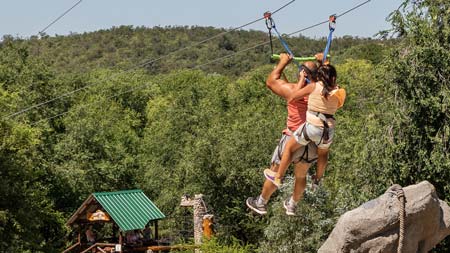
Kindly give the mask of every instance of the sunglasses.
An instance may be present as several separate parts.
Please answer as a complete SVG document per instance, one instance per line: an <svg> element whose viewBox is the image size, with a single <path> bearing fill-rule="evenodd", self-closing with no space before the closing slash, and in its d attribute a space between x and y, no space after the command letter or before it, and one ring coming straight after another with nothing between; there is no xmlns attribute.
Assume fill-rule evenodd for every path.
<svg viewBox="0 0 450 253"><path fill-rule="evenodd" d="M302 64L300 69L299 72L303 70L305 70L308 75L311 75L312 72L306 65Z"/></svg>

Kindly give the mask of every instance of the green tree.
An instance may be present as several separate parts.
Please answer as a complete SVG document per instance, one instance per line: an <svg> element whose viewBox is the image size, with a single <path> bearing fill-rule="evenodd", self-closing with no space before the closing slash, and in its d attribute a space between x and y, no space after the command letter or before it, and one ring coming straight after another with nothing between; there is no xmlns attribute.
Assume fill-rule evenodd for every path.
<svg viewBox="0 0 450 253"><path fill-rule="evenodd" d="M428 180L435 186L439 196L449 202L450 197L450 188L448 184L450 177L450 158L449 154L450 140L450 102L449 98L450 92L450 29L450 2L442 0L426 1L404 1L403 8L393 13L391 17L395 32L400 35L402 39L400 44L391 56L391 60L387 63L389 71L387 77L393 94L397 95L398 102L397 106L403 116L399 119L401 123L394 131L394 141L397 148L394 157L398 163L398 180L406 185L422 180ZM443 245L437 252L448 252L448 246ZM447 238L446 244L450 243Z"/></svg>
<svg viewBox="0 0 450 253"><path fill-rule="evenodd" d="M48 196L48 188L42 180L46 175L44 170L37 165L42 161L38 151L39 139L39 131L22 124L0 121L2 143L0 149L0 176L2 183L0 187L0 252L53 252L63 244L63 236L65 232L63 227L64 221L61 213L54 210L53 202Z"/></svg>
<svg viewBox="0 0 450 253"><path fill-rule="evenodd" d="M58 206L62 208L73 209L92 192L107 191L132 188L136 187L135 181L138 176L138 170L136 158L136 149L138 145L138 137L135 129L141 124L137 114L133 111L122 107L117 103L99 95L93 95L82 103L72 107L67 116L63 119L65 130L54 147L55 156L52 162L52 172L57 176L59 181L65 182L64 186L56 191L60 194L68 194L79 197L71 200L72 206ZM63 198L55 196L62 200Z"/></svg>
<svg viewBox="0 0 450 253"><path fill-rule="evenodd" d="M4 39L0 53L0 109L2 116L0 122L1 134L0 157L0 177L3 183L0 189L1 200L0 205L0 251L5 252L53 252L63 244L62 238L65 233L64 222L61 212L55 210L53 201L49 196L49 186L45 183L46 169L40 165L45 161L40 151L42 132L38 129L26 125L6 116L28 104L41 99L53 93L53 87L47 85L52 75L44 65L39 61L30 57L27 47L19 43L15 44L10 37ZM36 117L38 113L34 112L18 118L22 122Z"/></svg>

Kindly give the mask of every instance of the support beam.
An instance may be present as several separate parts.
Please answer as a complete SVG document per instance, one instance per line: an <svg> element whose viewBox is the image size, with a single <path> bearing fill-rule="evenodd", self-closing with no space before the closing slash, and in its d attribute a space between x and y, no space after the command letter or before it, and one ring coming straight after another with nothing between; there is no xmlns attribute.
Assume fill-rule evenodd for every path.
<svg viewBox="0 0 450 253"><path fill-rule="evenodd" d="M159 239L158 228L158 222L156 219L155 224L154 228L155 226L154 230L155 228L154 236L155 240L158 240Z"/></svg>

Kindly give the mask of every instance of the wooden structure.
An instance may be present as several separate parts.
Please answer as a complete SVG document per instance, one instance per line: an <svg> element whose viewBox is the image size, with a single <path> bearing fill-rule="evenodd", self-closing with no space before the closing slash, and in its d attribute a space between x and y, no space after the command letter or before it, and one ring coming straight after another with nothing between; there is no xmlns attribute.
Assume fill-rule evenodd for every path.
<svg viewBox="0 0 450 253"><path fill-rule="evenodd" d="M196 194L193 199L185 195L181 199L180 206L187 207L193 207L194 225L194 237L195 245L201 245L203 236L204 237L209 239L213 234L213 215L207 213L207 208L205 203L203 199L203 194Z"/></svg>
<svg viewBox="0 0 450 253"><path fill-rule="evenodd" d="M102 253L109 252L140 252L138 248L144 245L132 245L127 242L124 237L126 232L144 230L150 223L154 226L153 238L156 242L158 238L158 220L164 219L165 215L161 212L141 190L127 190L129 191L107 192L94 193L89 196L67 222L68 225L78 232L77 242L62 252L65 253L74 252L85 253L98 252ZM84 233L89 224L112 223L112 237L100 239L96 238L95 242L88 243L84 238Z"/></svg>

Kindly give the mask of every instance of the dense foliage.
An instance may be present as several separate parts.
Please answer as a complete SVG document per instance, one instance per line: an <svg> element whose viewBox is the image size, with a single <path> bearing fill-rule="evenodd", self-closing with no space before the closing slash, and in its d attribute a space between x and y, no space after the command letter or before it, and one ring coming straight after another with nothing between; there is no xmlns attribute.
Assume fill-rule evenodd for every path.
<svg viewBox="0 0 450 253"><path fill-rule="evenodd" d="M178 69L191 68L199 68L209 73L219 73L236 77L264 63L269 63L270 46L267 33L259 31L231 31L209 27L156 27L152 28L125 26L121 26L95 32L52 37L46 36L41 38L33 37L28 40L16 39L10 36L4 36L4 41L12 41L16 44L27 48L26 53L34 58L39 59L54 70L66 73L82 73L97 68L106 68L120 70L129 70L141 65L151 74L167 73ZM323 50L326 42L325 37L316 40L300 36L290 38L289 42L293 51L300 56L311 56ZM368 48L379 45L390 45L390 41L382 41L344 36L333 41L333 56L339 57L345 50L356 45ZM273 43L275 52L280 52L283 48L280 43ZM232 56L213 63L215 59L233 55ZM205 43L195 43L205 40ZM362 50L355 50L356 54ZM327 35L326 30L323 36Z"/></svg>
<svg viewBox="0 0 450 253"><path fill-rule="evenodd" d="M268 166L270 156L285 123L285 102L265 88L265 80L272 67L268 62L269 46L265 45L213 63L208 62L268 40L264 33L256 31L235 31L179 52L175 50L226 31L209 27L120 27L84 34L24 39L5 36L0 46L0 111L1 115L0 177L3 183L0 187L0 252L59 252L69 244L70 233L64 222L91 192L141 188L169 218L161 223L161 236L178 237L185 228L182 221L190 214L178 206L182 194L203 193L210 212L215 213L218 237L204 244L202 250L208 252L314 252L324 241L341 214L382 193L393 183L407 185L426 179L434 184L441 198L449 202L450 159L449 155L450 117L450 17L448 0L429 1L407 1L391 17L396 40L379 40L345 37L336 39L333 45L333 63L337 66L339 83L348 91L347 103L336 116L339 123L327 173L321 189L313 193L308 191L299 206L299 216L286 218L282 211L282 200L288 196L292 186L292 181L272 199L267 217L260 217L246 211L245 198L259 193L263 180L262 169ZM294 37L287 40L300 55L309 55L322 50L326 40ZM434 251L447 252L449 242L444 242ZM288 66L287 77L295 77L295 66ZM48 100L40 106L22 110Z"/></svg>

